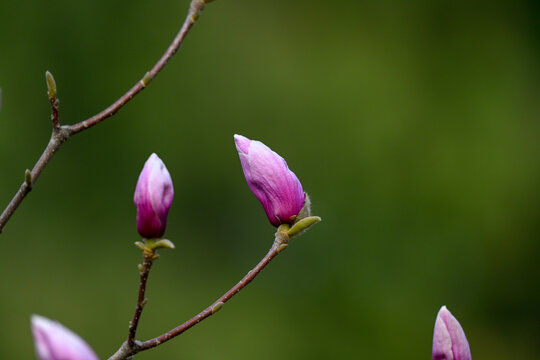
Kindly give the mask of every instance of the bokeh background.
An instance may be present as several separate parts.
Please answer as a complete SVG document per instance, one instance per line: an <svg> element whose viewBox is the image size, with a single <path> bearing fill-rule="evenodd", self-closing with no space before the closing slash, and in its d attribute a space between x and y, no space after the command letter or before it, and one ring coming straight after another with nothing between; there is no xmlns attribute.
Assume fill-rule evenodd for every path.
<svg viewBox="0 0 540 360"><path fill-rule="evenodd" d="M464 326L475 359L540 359L539 255L540 215L540 4L536 1L282 1L276 0L242 1L219 0L209 5L178 53L151 85L113 118L73 138L59 151L1 236L0 359L34 359L29 319L32 312L56 319L83 336L104 360L114 352L125 338L135 302L140 254L133 244L138 238L132 196L138 175L149 153L156 152L166 162L177 189L166 235L178 245L176 250L162 253L150 276L147 305L140 324L139 339L152 338L193 316L231 287L266 253L275 232L245 182L233 142L234 132L263 141L284 157L312 197L314 211L324 221L298 239L247 288L225 306L221 312L176 339L136 358L152 359L430 359L434 319L441 305L447 305ZM48 141L50 124L44 74L49 69L57 80L62 123L76 123L108 106L152 66L176 34L189 6L189 1L50 1L3 1L0 6L0 86L4 95L0 118L0 200L4 208Z"/></svg>

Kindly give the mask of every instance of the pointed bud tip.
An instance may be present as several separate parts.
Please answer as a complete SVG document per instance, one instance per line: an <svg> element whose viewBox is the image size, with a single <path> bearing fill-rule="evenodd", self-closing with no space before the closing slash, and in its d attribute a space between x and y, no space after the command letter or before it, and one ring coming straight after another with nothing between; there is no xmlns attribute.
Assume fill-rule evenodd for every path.
<svg viewBox="0 0 540 360"><path fill-rule="evenodd" d="M434 360L471 360L471 354L469 345L463 329L458 321L450 312L446 306L442 306L438 312L435 324L433 339L432 355Z"/></svg>
<svg viewBox="0 0 540 360"><path fill-rule="evenodd" d="M251 140L241 135L235 133L234 138L234 139L238 152L240 152L240 151L245 154L248 154L251 141Z"/></svg>
<svg viewBox="0 0 540 360"><path fill-rule="evenodd" d="M37 358L41 360L98 360L98 357L84 340L76 334L58 322L54 321L42 316L35 314L31 316L31 325Z"/></svg>
<svg viewBox="0 0 540 360"><path fill-rule="evenodd" d="M57 90L55 80L51 72L47 70L45 74L46 78L46 82L48 91L48 97L51 99L56 97L56 94Z"/></svg>

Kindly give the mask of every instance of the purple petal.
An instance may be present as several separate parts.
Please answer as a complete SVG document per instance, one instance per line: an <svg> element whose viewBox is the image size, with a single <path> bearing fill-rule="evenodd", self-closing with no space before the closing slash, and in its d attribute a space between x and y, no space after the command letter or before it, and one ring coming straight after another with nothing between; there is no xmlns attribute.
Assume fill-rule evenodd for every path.
<svg viewBox="0 0 540 360"><path fill-rule="evenodd" d="M137 227L141 236L148 239L162 237L165 231L168 213L174 196L174 191L171 177L164 164L154 152L146 162L138 180L134 196L134 202L137 208Z"/></svg>
<svg viewBox="0 0 540 360"><path fill-rule="evenodd" d="M250 188L262 205L266 213L269 220L274 226L278 226L283 223L292 223L304 205L305 195L301 184L296 176L288 167L284 159L261 142L251 140L240 135L234 135L236 145L245 177Z"/></svg>
<svg viewBox="0 0 540 360"><path fill-rule="evenodd" d="M468 342L461 326L457 320L444 305L440 310L437 316L434 330L432 354L434 360L470 360L472 359Z"/></svg>
<svg viewBox="0 0 540 360"><path fill-rule="evenodd" d="M80 337L59 323L38 315L32 315L31 320L31 324L36 353L38 360L98 360L97 356L86 342Z"/></svg>

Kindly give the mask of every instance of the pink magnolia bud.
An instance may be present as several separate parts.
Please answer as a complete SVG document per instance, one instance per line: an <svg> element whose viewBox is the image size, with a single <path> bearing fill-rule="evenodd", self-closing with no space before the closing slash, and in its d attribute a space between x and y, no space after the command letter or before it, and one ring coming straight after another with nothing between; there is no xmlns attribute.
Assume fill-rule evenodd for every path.
<svg viewBox="0 0 540 360"><path fill-rule="evenodd" d="M31 324L36 353L38 360L99 360L95 353L83 339L59 323L38 315L32 315L31 320Z"/></svg>
<svg viewBox="0 0 540 360"><path fill-rule="evenodd" d="M301 184L296 176L288 167L284 159L261 142L251 140L240 135L234 135L236 146L238 152L245 177L250 188L261 203L271 224L277 227L281 224L286 223L292 224L302 208L305 201L305 194Z"/></svg>
<svg viewBox="0 0 540 360"><path fill-rule="evenodd" d="M457 320L444 305L438 313L435 324L433 340L432 354L433 360L470 360L472 359L468 342L461 326Z"/></svg>
<svg viewBox="0 0 540 360"><path fill-rule="evenodd" d="M161 159L153 152L146 162L138 180L134 196L134 200L137 210L137 228L139 233L143 238L150 239L161 238L165 232L168 213L174 196L174 192L172 180L169 173Z"/></svg>

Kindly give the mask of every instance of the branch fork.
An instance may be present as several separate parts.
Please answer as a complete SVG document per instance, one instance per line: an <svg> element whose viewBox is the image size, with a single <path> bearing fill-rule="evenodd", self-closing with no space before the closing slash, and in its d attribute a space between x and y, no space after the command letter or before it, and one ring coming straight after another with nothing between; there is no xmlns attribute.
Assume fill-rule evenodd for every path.
<svg viewBox="0 0 540 360"><path fill-rule="evenodd" d="M147 86L159 73L163 69L170 59L179 49L188 33L199 17L206 4L213 0L192 0L191 5L185 20L181 28L165 52L152 68L123 95L108 107L97 114L87 119L72 125L67 125L61 126L59 119L59 102L57 96L57 89L55 79L49 71L46 72L47 93L51 108L51 118L53 130L48 144L44 150L41 156L34 166L29 177L25 172L25 180L20 186L18 190L0 216L0 234L9 220L30 191L47 164L64 142L68 140L71 136L77 134L94 126L106 119L113 116ZM0 94L0 105L1 103L1 92Z"/></svg>
<svg viewBox="0 0 540 360"><path fill-rule="evenodd" d="M216 313L223 308L224 304L245 287L279 254L287 248L291 238L300 234L321 220L319 217L309 216L309 210L307 215L292 219L293 225L283 224L278 227L272 246L267 253L254 268L249 271L240 281L224 294L201 312L182 324L159 336L143 342L136 340L137 329L142 312L147 302L145 297L147 281L153 264L159 257L156 250L163 249L174 249L174 245L171 241L164 239L147 239L134 244L142 251L143 261L138 266L140 279L136 306L133 317L129 324L127 339L109 360L125 360L130 359L139 352L153 348L162 344L181 334L202 321ZM192 0L187 16L181 28L165 52L152 68L123 95L108 107L97 114L87 119L71 125L61 125L59 118L59 103L56 82L50 71L46 72L47 93L51 109L52 132L48 143L41 156L32 169L25 171L24 181L8 205L0 216L0 233L26 196L30 192L38 178L50 160L59 149L70 137L94 126L114 115L135 96L147 87L179 49L185 38L207 4L214 0ZM305 204L309 203L308 196Z"/></svg>

